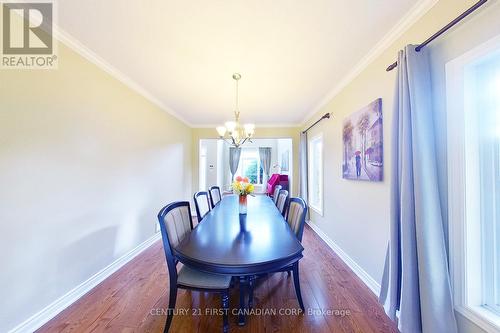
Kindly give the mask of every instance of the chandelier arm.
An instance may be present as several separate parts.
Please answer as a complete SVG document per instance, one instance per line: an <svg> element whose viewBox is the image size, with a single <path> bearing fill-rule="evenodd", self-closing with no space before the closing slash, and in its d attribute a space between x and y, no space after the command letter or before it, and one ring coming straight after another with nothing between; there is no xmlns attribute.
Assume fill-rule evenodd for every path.
<svg viewBox="0 0 500 333"><path fill-rule="evenodd" d="M221 139L225 142L230 145L234 144L233 143L224 137L221 136L220 139Z"/></svg>

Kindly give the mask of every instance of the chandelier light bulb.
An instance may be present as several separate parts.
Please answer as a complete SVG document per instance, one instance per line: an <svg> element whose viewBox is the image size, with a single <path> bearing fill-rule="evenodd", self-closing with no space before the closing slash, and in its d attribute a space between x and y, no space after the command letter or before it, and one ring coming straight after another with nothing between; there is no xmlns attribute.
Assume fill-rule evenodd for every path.
<svg viewBox="0 0 500 333"><path fill-rule="evenodd" d="M255 128L255 125L253 124L245 124L244 127L245 133L247 137L249 137L253 136Z"/></svg>
<svg viewBox="0 0 500 333"><path fill-rule="evenodd" d="M216 129L220 137L224 137L224 136L226 132L226 127L222 126L218 126L217 128L216 126Z"/></svg>
<svg viewBox="0 0 500 333"><path fill-rule="evenodd" d="M234 132L236 128L236 122L232 121L229 121L225 123L225 126L227 130L230 134Z"/></svg>

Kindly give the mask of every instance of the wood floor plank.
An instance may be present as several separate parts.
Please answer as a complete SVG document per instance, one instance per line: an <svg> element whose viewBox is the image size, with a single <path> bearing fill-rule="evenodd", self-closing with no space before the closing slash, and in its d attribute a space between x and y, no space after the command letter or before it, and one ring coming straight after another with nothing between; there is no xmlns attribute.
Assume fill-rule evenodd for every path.
<svg viewBox="0 0 500 333"><path fill-rule="evenodd" d="M373 293L367 287L349 268L307 225L304 231L303 244L305 249L303 258L300 263L300 277L302 293L306 314L296 315L290 313L299 309L294 290L293 278L285 273L277 273L257 280L255 288L254 312L261 311L259 315L248 316L246 325L241 327L237 325L237 307L239 303L239 296L237 288L232 289L230 296L230 331L235 333L304 332L324 333L331 332L363 332L398 332L395 324L388 319ZM70 332L121 332L125 333L162 332L166 317L161 313L168 307L168 274L161 242L157 242L38 330L39 333ZM221 307L219 295L192 291L179 290L176 309L186 311L177 315L172 322L171 332L220 332L222 328L222 316L213 313ZM337 314L325 313L321 310L337 310ZM338 311L343 311L343 316Z"/></svg>

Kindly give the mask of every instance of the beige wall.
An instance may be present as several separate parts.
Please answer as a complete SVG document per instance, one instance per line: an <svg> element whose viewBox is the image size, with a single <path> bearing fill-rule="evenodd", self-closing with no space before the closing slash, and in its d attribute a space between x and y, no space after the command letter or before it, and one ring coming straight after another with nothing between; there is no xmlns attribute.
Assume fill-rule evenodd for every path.
<svg viewBox="0 0 500 333"><path fill-rule="evenodd" d="M257 126L254 138L264 139L263 138L292 138L293 151L292 155L293 163L292 188L292 195L297 195L298 191L298 149L300 134L300 128L280 127L269 128L263 127L259 127ZM192 170L194 170L192 174L192 193L198 191L199 186L198 182L199 174L197 171L199 167L199 139L216 139L218 135L215 128L194 128L192 131L192 140L193 144L192 155Z"/></svg>
<svg viewBox="0 0 500 333"><path fill-rule="evenodd" d="M443 26L473 4L476 0L440 0L432 9L377 58L324 107L306 122L304 128L326 112L332 112L333 119L322 123L310 132L311 136L323 131L324 137L324 167L325 171L324 196L324 217L312 212L311 221L320 229L377 282L381 281L385 253L389 235L390 183L392 153L391 148L394 83L396 71L386 73L385 68L396 60L398 50L408 44L418 44ZM384 181L379 183L346 180L342 179L342 122L346 116L373 101L379 97L383 98L384 136ZM500 34L500 3L493 1L471 19L467 20L458 27L429 46L431 59L436 125L440 130L437 137L438 153L446 162L446 116L444 70L445 63L490 38L496 34ZM443 204L446 208L446 163L440 163L440 184ZM460 332L482 332L479 328L458 314Z"/></svg>
<svg viewBox="0 0 500 333"><path fill-rule="evenodd" d="M190 198L191 190L191 129L154 105L69 49L59 45L59 68L55 70L0 70L0 331L4 333L45 307L129 251L155 234L156 214L162 206L171 201Z"/></svg>

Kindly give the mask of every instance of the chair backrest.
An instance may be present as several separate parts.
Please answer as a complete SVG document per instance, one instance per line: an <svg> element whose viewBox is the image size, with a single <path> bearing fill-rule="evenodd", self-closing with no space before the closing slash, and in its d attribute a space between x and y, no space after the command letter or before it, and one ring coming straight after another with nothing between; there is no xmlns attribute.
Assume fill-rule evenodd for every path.
<svg viewBox="0 0 500 333"><path fill-rule="evenodd" d="M188 201L182 201L178 202L174 202L162 208L158 214L158 219L162 236L163 245L171 282L176 281L177 277L176 263L177 261L172 251L186 235L190 233L193 228L193 222L192 224L190 205Z"/></svg>
<svg viewBox="0 0 500 333"><path fill-rule="evenodd" d="M279 193L282 188L281 185L276 185L274 189L273 198L274 203L277 204L278 197Z"/></svg>
<svg viewBox="0 0 500 333"><path fill-rule="evenodd" d="M209 196L208 192L204 191L200 191L195 193L193 197L197 214L198 224L210 210L211 208L209 200Z"/></svg>
<svg viewBox="0 0 500 333"><path fill-rule="evenodd" d="M285 216L285 211L287 204L289 194L287 190L281 190L278 195L278 197L276 205L278 209L283 216Z"/></svg>
<svg viewBox="0 0 500 333"><path fill-rule="evenodd" d="M211 205L212 209L216 205L221 201L221 194L220 187L218 186L213 186L209 188L209 193Z"/></svg>
<svg viewBox="0 0 500 333"><path fill-rule="evenodd" d="M306 216L307 212L307 206L305 202L302 198L291 198L289 201L288 208L287 221L290 227L297 237L300 242L302 241L302 238L305 221Z"/></svg>

